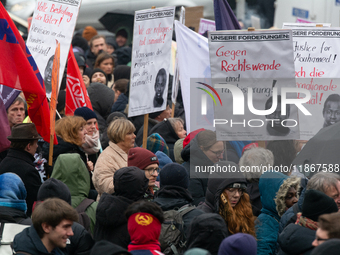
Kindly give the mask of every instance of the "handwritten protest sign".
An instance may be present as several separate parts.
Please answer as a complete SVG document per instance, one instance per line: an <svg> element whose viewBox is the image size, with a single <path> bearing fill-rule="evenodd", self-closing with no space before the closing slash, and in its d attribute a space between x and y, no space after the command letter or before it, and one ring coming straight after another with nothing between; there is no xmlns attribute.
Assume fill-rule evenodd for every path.
<svg viewBox="0 0 340 255"><path fill-rule="evenodd" d="M209 32L209 50L213 89L204 84L197 84L198 88L203 88L210 92L216 100L214 122L219 140L279 140L299 138L299 131L297 109L294 105L286 104L285 97L289 100L296 98L296 93L286 93L295 89L292 38L291 30L281 30L279 31L257 31L253 32L235 31L225 31ZM206 95L202 93L202 101Z"/></svg>
<svg viewBox="0 0 340 255"><path fill-rule="evenodd" d="M295 67L296 87L309 90L311 94L311 99L304 105L312 115L310 116L299 114L301 140L308 140L318 132L321 128L329 126L340 121L340 71L338 67L339 63L340 49L340 28L318 28L314 27L306 28L296 28L292 29L293 39L294 59Z"/></svg>
<svg viewBox="0 0 340 255"><path fill-rule="evenodd" d="M134 30L131 71L129 107L129 117L165 110L167 103L166 104L169 78L169 72L171 52L171 45L173 29L173 23L175 11L175 7L162 8L138 11L135 14Z"/></svg>
<svg viewBox="0 0 340 255"><path fill-rule="evenodd" d="M52 89L51 84L52 68L57 39L60 43L60 70L59 77L63 77L64 70L77 18L81 0L37 0L31 26L26 44L35 60L43 77L47 96L50 97ZM62 79L59 79L59 87L61 82Z"/></svg>

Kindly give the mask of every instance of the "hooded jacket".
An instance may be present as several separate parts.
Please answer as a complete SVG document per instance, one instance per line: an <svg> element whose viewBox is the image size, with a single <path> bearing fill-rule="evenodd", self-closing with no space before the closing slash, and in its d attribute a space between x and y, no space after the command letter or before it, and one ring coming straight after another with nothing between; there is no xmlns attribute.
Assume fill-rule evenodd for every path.
<svg viewBox="0 0 340 255"><path fill-rule="evenodd" d="M57 255L61 255L65 254L59 248L55 248L52 252L53 253L49 253L45 247L33 226L32 226L25 229L20 233L15 236L13 243L13 249L16 253L20 254L20 252L25 252L32 255L48 255L52 254Z"/></svg>
<svg viewBox="0 0 340 255"><path fill-rule="evenodd" d="M188 189L192 196L194 200L194 205L198 205L200 202L204 202L206 194L207 187L209 175L209 173L206 174L206 178L195 178L193 175L195 171L195 166L212 166L213 162L207 157L199 147L197 143L197 136L195 136L190 142L183 150L181 154L182 157L185 162L182 164L186 169L190 175L190 180Z"/></svg>
<svg viewBox="0 0 340 255"><path fill-rule="evenodd" d="M67 185L70 191L71 195L72 207L75 208L88 196L90 189L90 178L86 167L78 154L64 154L59 157L54 166L54 169L51 178L57 179L61 181ZM91 231L93 234L96 218L96 214L97 202L93 202L86 210L85 212L89 217L91 221Z"/></svg>
<svg viewBox="0 0 340 255"><path fill-rule="evenodd" d="M107 255L132 255L127 250L117 245L105 240L101 240L101 241L96 242L91 251L90 255L96 255L100 254Z"/></svg>
<svg viewBox="0 0 340 255"><path fill-rule="evenodd" d="M285 204L285 197L289 188L295 185L299 185L300 180L294 177L290 178L282 173L276 172L266 172L260 177L259 186L261 197L262 206L261 213L258 217L256 224L256 233L258 244L257 251L258 255L264 255L275 254L277 244L279 225L280 216L284 213L286 207Z"/></svg>
<svg viewBox="0 0 340 255"><path fill-rule="evenodd" d="M27 215L30 216L32 212L32 207L37 198L37 194L39 189L41 185L41 180L40 176L33 163L35 158L29 153L23 150L19 150L10 148L8 151L7 155L0 164L0 174L11 172L17 174L21 179L25 186L27 193L26 201L27 205Z"/></svg>
<svg viewBox="0 0 340 255"><path fill-rule="evenodd" d="M315 238L316 231L296 224L289 224L282 232L279 237L278 242L281 249L278 254L281 255L298 255L302 254L307 255L311 253L314 247L312 244Z"/></svg>
<svg viewBox="0 0 340 255"><path fill-rule="evenodd" d="M102 195L98 204L96 215L96 222L94 236L95 241L106 240L126 248L130 242L130 238L127 227L127 220L124 213L130 204L143 198L144 195L148 187L149 180L145 177L145 172L136 167L125 167L122 168L114 174L114 189L115 193L111 195L106 193Z"/></svg>
<svg viewBox="0 0 340 255"><path fill-rule="evenodd" d="M141 125L138 131L136 130L137 132L135 142L138 146L141 146L143 142L143 133L144 125ZM148 122L148 136L153 133L151 133L152 128L158 124L160 122L154 119L149 117ZM140 118L139 119L139 115L133 122L136 127L136 124L140 124L135 122L138 122Z"/></svg>
<svg viewBox="0 0 340 255"><path fill-rule="evenodd" d="M228 236L228 231L224 219L218 214L207 213L199 216L194 219L191 224L189 230L189 234L187 244L188 249L195 248L201 248L209 251L212 255L216 254L217 255L219 247L224 238Z"/></svg>

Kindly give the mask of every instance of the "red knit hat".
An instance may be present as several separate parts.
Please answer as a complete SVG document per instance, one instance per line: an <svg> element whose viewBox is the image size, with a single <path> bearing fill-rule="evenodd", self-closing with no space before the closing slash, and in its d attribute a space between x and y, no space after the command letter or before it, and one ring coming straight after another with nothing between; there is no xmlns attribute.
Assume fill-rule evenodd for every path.
<svg viewBox="0 0 340 255"><path fill-rule="evenodd" d="M206 130L203 128L199 129L198 129L191 132L186 136L183 142L183 148L185 148L196 135L200 132Z"/></svg>
<svg viewBox="0 0 340 255"><path fill-rule="evenodd" d="M150 151L146 149L138 147L134 147L136 148L131 148L128 153L128 166L135 166L143 170L149 165L157 163L159 166L159 162L158 159L156 155Z"/></svg>

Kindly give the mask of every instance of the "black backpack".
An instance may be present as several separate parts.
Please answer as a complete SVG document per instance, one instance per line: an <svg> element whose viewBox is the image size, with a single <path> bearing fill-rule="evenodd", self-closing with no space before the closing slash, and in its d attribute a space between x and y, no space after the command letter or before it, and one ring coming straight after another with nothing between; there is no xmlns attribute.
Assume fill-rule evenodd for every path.
<svg viewBox="0 0 340 255"><path fill-rule="evenodd" d="M91 232L91 227L90 229L91 223L90 217L85 213L85 212L88 207L95 201L91 199L86 198L75 208L78 213L78 218L79 216L78 223L81 224L90 234Z"/></svg>
<svg viewBox="0 0 340 255"><path fill-rule="evenodd" d="M165 255L172 254L176 255L181 254L181 252L185 250L186 246L186 237L183 226L184 224L183 220L183 216L194 209L196 207L188 204L176 210L177 209L166 211L164 213L164 217L165 221L162 224L161 228L161 232L159 240L161 245L161 250Z"/></svg>

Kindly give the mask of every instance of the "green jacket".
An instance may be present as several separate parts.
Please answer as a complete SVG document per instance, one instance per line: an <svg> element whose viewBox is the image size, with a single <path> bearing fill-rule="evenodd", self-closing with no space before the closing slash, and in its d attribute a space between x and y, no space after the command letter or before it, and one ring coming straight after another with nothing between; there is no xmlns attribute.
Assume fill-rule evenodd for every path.
<svg viewBox="0 0 340 255"><path fill-rule="evenodd" d="M72 206L75 208L88 196L90 189L90 175L88 170L84 163L80 157L76 152L71 154L61 154L56 161L53 170L51 177L59 180L66 184L70 190L72 202ZM96 210L98 202L95 201L87 208L85 212L89 217L91 221L91 231L93 235L96 218Z"/></svg>

